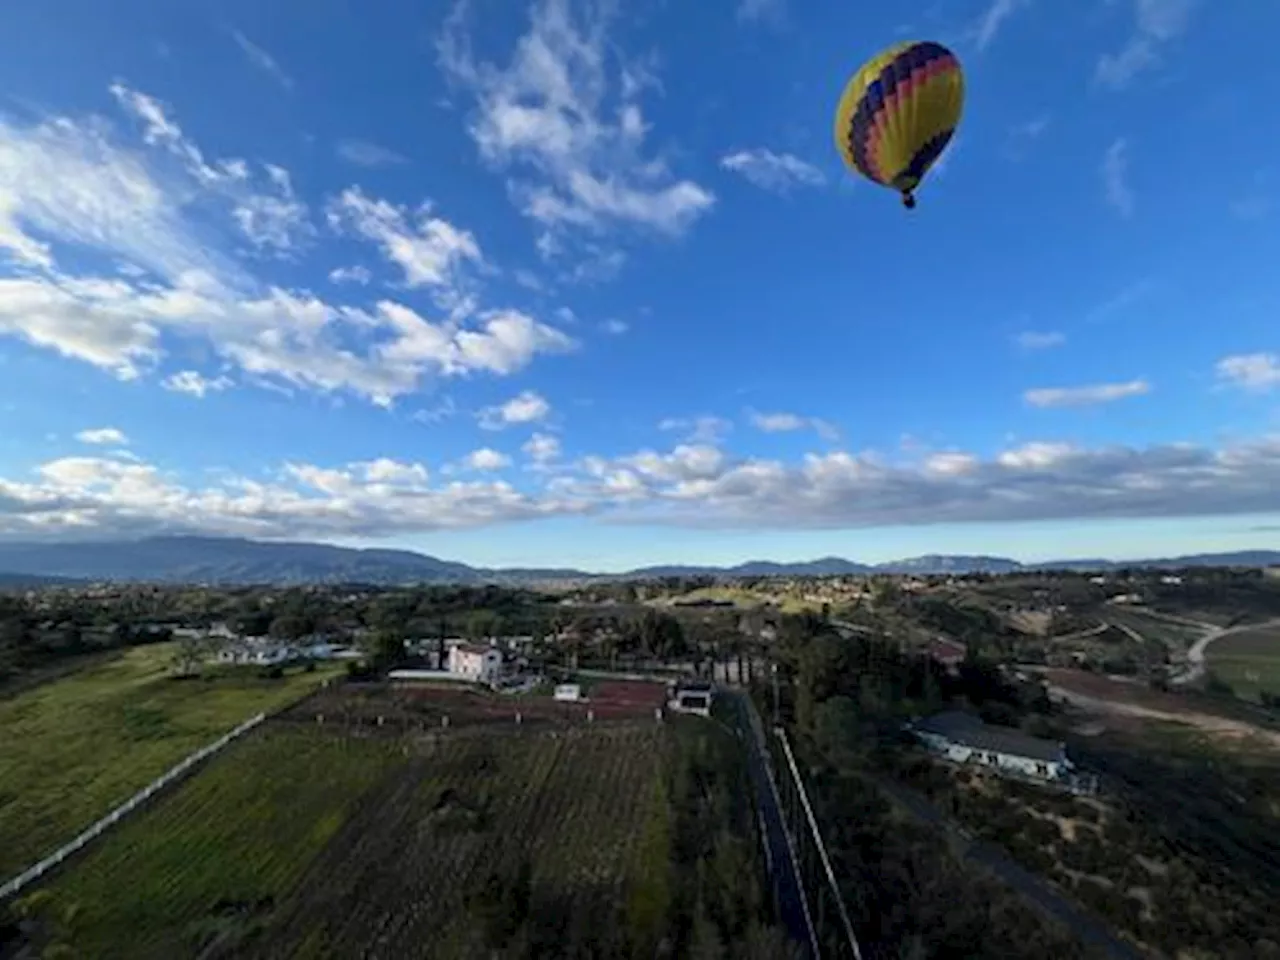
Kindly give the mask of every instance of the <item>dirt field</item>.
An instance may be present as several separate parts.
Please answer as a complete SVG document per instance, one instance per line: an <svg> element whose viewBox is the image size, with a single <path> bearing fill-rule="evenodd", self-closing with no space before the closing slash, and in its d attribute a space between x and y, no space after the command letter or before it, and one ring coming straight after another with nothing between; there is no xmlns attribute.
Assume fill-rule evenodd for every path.
<svg viewBox="0 0 1280 960"><path fill-rule="evenodd" d="M359 727L399 734L408 730L427 731L475 726L519 726L533 728L568 728L592 722L610 722L654 719L654 711L666 702L665 686L657 683L606 680L593 687L588 701L576 703L560 703L545 695L495 694L454 684L405 683L401 684L348 684L320 692L294 706L282 719L319 726Z"/></svg>
<svg viewBox="0 0 1280 960"><path fill-rule="evenodd" d="M1194 702L1174 694L1155 691L1141 684L1116 681L1084 671L1061 669L1048 669L1043 675L1058 696L1065 695L1074 706L1107 719L1103 727L1122 729L1147 721L1171 722L1194 727L1207 734L1232 741L1249 741L1280 749L1280 734L1247 721L1205 712Z"/></svg>

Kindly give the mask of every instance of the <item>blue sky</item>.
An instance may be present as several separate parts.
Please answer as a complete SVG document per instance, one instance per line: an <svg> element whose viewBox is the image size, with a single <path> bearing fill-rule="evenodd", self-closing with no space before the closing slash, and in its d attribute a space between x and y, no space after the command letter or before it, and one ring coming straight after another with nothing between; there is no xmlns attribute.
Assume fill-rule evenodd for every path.
<svg viewBox="0 0 1280 960"><path fill-rule="evenodd" d="M925 552L1127 556L1274 546L1280 525L1276 229L1279 66L1257 60L1244 76L1230 67L1280 20L1270 5L1183 0L944 0L917 8L795 0L607 2L470 0L457 6L403 2L187 3L20 0L0 16L0 536L26 539L191 531L402 545L478 564L574 564L596 568L837 554L871 561ZM969 93L959 134L908 214L894 195L843 170L831 136L832 111L848 75L880 48L909 36L946 42L964 63Z"/></svg>

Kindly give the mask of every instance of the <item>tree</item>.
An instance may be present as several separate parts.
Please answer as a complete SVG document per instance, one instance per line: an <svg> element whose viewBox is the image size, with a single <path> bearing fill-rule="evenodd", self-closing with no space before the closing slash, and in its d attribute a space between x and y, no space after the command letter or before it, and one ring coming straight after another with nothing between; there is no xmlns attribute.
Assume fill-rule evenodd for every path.
<svg viewBox="0 0 1280 960"><path fill-rule="evenodd" d="M174 668L179 677L187 677L199 674L203 665L210 653L210 645L207 638L199 635L185 634L178 640L173 659Z"/></svg>

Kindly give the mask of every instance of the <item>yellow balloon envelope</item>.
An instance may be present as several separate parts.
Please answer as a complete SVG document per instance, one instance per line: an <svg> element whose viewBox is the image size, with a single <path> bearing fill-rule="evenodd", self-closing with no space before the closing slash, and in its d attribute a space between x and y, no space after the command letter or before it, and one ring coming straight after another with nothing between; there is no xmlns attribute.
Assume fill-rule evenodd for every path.
<svg viewBox="0 0 1280 960"><path fill-rule="evenodd" d="M847 166L874 182L899 191L907 208L915 207L914 190L948 145L961 118L964 96L964 79L959 61L950 50L938 43L913 41L895 45L866 62L848 82L837 108L834 132L837 146Z"/></svg>

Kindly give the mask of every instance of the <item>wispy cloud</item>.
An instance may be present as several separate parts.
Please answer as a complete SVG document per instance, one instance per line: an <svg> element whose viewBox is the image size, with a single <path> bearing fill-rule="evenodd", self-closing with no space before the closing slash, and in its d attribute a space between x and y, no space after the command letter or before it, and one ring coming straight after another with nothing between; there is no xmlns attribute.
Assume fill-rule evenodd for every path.
<svg viewBox="0 0 1280 960"><path fill-rule="evenodd" d="M557 437L544 433L534 433L530 439L520 447L533 463L540 466L546 466L559 458L562 452L561 443Z"/></svg>
<svg viewBox="0 0 1280 960"><path fill-rule="evenodd" d="M1076 387L1031 389L1024 393L1024 400L1032 406L1043 408L1086 406L1103 404L1149 393L1151 388L1147 381L1140 379L1126 382L1089 385Z"/></svg>
<svg viewBox="0 0 1280 960"><path fill-rule="evenodd" d="M551 414L551 404L543 397L533 390L526 390L502 404L481 410L477 416L480 426L487 430L498 430L511 425L529 424L544 421Z"/></svg>
<svg viewBox="0 0 1280 960"><path fill-rule="evenodd" d="M100 428L83 430L76 435L76 439L83 443L93 445L123 445L127 443L127 438L121 430L113 427Z"/></svg>
<svg viewBox="0 0 1280 960"><path fill-rule="evenodd" d="M363 286L368 284L372 279L370 271L361 265L335 268L328 275L330 282L336 284L352 283Z"/></svg>
<svg viewBox="0 0 1280 960"><path fill-rule="evenodd" d="M1135 197L1129 182L1129 149L1127 139L1119 138L1110 145L1104 155L1101 171L1107 202L1124 217L1132 217L1135 211Z"/></svg>
<svg viewBox="0 0 1280 960"><path fill-rule="evenodd" d="M650 127L641 109L640 93L657 82L644 63L624 63L615 71L609 67L618 60L616 44L608 37L614 5L577 3L572 0L541 0L532 7L528 28L505 66L476 60L466 28L466 3L459 4L438 42L439 60L449 80L473 97L475 108L468 129L486 163L505 174L513 201L541 230L537 245L544 257L571 255L604 263L616 271L619 255L608 238L617 228L636 228L671 237L682 233L715 204L713 193L694 182L673 175L664 157L645 150Z"/></svg>
<svg viewBox="0 0 1280 960"><path fill-rule="evenodd" d="M1134 24L1133 32L1126 44L1117 52L1105 54L1098 60L1095 70L1096 82L1118 89L1125 87L1137 74L1160 63L1162 49L1186 31L1197 0L1132 0Z"/></svg>
<svg viewBox="0 0 1280 960"><path fill-rule="evenodd" d="M1004 24L1019 10L1029 5L1030 0L992 0L973 25L970 33L978 49L985 50L996 38Z"/></svg>
<svg viewBox="0 0 1280 960"><path fill-rule="evenodd" d="M207 378L197 371L185 370L173 374L163 380L161 385L164 389L200 398L211 392L220 392L233 387L233 382L225 376L219 376L212 378Z"/></svg>
<svg viewBox="0 0 1280 960"><path fill-rule="evenodd" d="M233 29L231 35L246 57L252 64L269 75L284 88L291 90L294 86L294 80L279 64L273 56L264 49L251 41L240 31Z"/></svg>
<svg viewBox="0 0 1280 960"><path fill-rule="evenodd" d="M786 412L763 413L756 411L748 411L749 419L755 428L767 433L790 432L811 429L826 440L836 440L839 436L838 430L830 423L818 418L808 417Z"/></svg>
<svg viewBox="0 0 1280 960"><path fill-rule="evenodd" d="M1042 115L1032 119L1013 125L1007 133L1005 145L1005 152L1011 159L1021 160L1029 153L1034 143L1038 141L1048 130L1050 126L1050 119L1048 115Z"/></svg>
<svg viewBox="0 0 1280 960"><path fill-rule="evenodd" d="M1024 350L1042 350L1061 346L1067 341L1064 334L1054 331L1025 331L1018 334L1015 338L1016 345Z"/></svg>
<svg viewBox="0 0 1280 960"><path fill-rule="evenodd" d="M660 430L681 433L686 443L697 444L718 444L733 428L732 422L724 418L711 415L703 415L690 418L681 417L663 419L658 425Z"/></svg>
<svg viewBox="0 0 1280 960"><path fill-rule="evenodd" d="M349 163L364 167L373 168L399 165L408 163L408 158L391 149L372 142L356 139L348 139L339 142L335 148L338 156Z"/></svg>
<svg viewBox="0 0 1280 960"><path fill-rule="evenodd" d="M1247 390L1258 392L1270 391L1280 385L1280 356L1269 353L1256 353L1252 354L1228 356L1218 361L1215 368L1216 376L1221 383Z"/></svg>
<svg viewBox="0 0 1280 960"><path fill-rule="evenodd" d="M310 293L264 284L248 269L244 242L290 254L311 226L283 167L208 156L174 121L168 109L156 99L117 82L109 90L140 128L140 142L126 145L103 118L53 117L22 125L0 118L0 250L21 268L0 279L0 338L13 337L128 379L149 375L178 344L206 346L224 369L262 387L347 391L383 406L419 389L426 377L453 377L481 371L503 377L526 367L537 355L574 350L578 341L518 310L481 308L459 279L457 266L478 252L468 232L419 210L416 216L363 193L336 200L352 232L379 243L385 256L403 269L409 283L426 287L449 305L447 318L434 320L388 298L366 309L330 303ZM164 385L194 393L214 385L175 374ZM96 260L112 266L104 274L76 273L69 268Z"/></svg>
<svg viewBox="0 0 1280 960"><path fill-rule="evenodd" d="M604 321L601 325L601 329L606 333L617 336L626 333L629 329L629 324L621 319L612 318Z"/></svg>
<svg viewBox="0 0 1280 960"><path fill-rule="evenodd" d="M721 167L742 176L751 183L764 189L784 194L797 186L818 186L823 184L826 178L818 168L789 153L776 153L764 148L754 148L734 151L723 156L720 161Z"/></svg>

